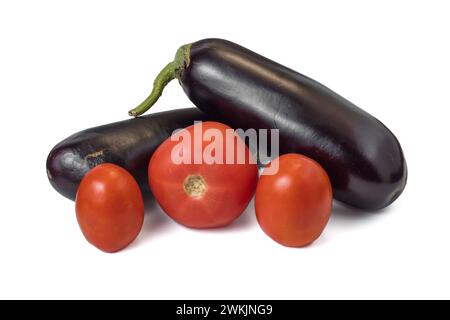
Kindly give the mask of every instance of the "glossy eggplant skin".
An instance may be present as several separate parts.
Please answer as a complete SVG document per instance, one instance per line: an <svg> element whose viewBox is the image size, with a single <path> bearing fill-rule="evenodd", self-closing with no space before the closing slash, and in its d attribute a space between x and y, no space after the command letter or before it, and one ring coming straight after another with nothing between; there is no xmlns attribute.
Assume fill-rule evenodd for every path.
<svg viewBox="0 0 450 320"><path fill-rule="evenodd" d="M315 160L325 168L331 179L335 199L351 206L369 210L380 209L389 205L401 194L405 187L407 179L407 167L401 146L391 131L377 119L318 82L229 41L218 39L206 39L191 44L189 59L178 77L179 81L187 95L194 104L206 113L217 116L233 128L254 128L279 129L281 154L294 152L303 154Z"/></svg>
<svg viewBox="0 0 450 320"><path fill-rule="evenodd" d="M85 174L95 166L105 162L117 164L128 170L138 182L143 192L149 192L147 169L150 157L159 145L172 134L174 130L192 125L197 120L207 120L208 118L205 114L196 108L189 108L151 114L145 116L87 129L70 136L59 143L50 151L46 163L48 179L53 187L61 194L74 201L79 183Z"/></svg>

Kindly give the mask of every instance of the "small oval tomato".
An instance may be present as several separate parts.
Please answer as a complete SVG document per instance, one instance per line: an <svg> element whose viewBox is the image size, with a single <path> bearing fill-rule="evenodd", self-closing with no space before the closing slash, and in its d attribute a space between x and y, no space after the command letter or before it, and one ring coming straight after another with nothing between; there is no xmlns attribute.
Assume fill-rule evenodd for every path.
<svg viewBox="0 0 450 320"><path fill-rule="evenodd" d="M88 172L82 180L79 186L76 197L76 213L78 222L82 232L88 241L97 248L106 252L115 252L125 247L133 241L137 236L142 228L144 215L144 206L141 192L137 183L130 173L117 165L105 163L97 166Z"/></svg>
<svg viewBox="0 0 450 320"><path fill-rule="evenodd" d="M327 174L321 166L310 158L297 154L285 154L274 160L269 166L278 166L278 171L272 175L265 175L266 168L258 183L255 198L255 209L258 222L265 233L274 240L283 245L293 247L300 247L310 244L319 237L327 224L331 213L332 205L332 188Z"/></svg>
<svg viewBox="0 0 450 320"><path fill-rule="evenodd" d="M245 144L229 126L216 122L204 122L196 124L178 132L161 144L151 158L148 169L150 187L155 198L165 212L177 222L186 226L196 228L209 228L222 226L228 224L238 217L244 210L253 196L258 176L257 166L249 150ZM240 159L238 155L245 156Z"/></svg>

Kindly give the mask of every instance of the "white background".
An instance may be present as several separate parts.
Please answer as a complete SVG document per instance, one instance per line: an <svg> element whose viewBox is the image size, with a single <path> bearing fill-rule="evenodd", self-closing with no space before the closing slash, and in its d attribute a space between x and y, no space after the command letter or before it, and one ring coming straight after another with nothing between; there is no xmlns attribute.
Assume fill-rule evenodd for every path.
<svg viewBox="0 0 450 320"><path fill-rule="evenodd" d="M209 1L17 1L0 1L0 106L1 110L0 241L0 298L383 298L450 298L450 229L448 151L450 95L450 13L448 1ZM409 180L405 192L391 207L379 213L356 212L337 206L325 233L316 243L305 249L284 248L271 240L258 228L252 206L232 225L222 230L206 231L189 230L174 223L154 206L148 210L144 227L137 241L128 249L113 255L100 252L85 241L76 222L73 203L57 194L46 180L45 162L48 152L61 139L81 129L127 118L126 112L148 95L154 75L170 60L180 45L208 37L222 37L238 43L320 81L382 120L395 133L402 144L409 166ZM192 106L177 83L172 82L152 112Z"/></svg>

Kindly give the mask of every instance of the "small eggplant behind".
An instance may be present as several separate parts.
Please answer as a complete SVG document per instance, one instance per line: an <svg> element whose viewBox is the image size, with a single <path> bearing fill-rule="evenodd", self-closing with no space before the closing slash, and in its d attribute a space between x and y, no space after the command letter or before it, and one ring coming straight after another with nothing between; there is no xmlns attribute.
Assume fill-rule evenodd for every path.
<svg viewBox="0 0 450 320"><path fill-rule="evenodd" d="M84 130L70 136L59 143L50 151L46 163L48 179L53 187L61 194L71 200L75 199L78 186L85 174L94 167L102 163L113 163L122 167L129 171L137 181L143 192L149 192L147 173L149 159L158 146L172 134L174 130L192 125L197 120L205 121L209 118L202 112L195 108L189 108L151 114L146 116L113 123Z"/></svg>

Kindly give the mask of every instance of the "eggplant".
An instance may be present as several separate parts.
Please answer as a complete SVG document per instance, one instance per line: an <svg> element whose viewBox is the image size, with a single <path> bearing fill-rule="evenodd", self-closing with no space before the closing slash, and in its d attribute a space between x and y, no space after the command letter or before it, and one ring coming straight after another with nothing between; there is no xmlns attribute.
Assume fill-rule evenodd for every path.
<svg viewBox="0 0 450 320"><path fill-rule="evenodd" d="M52 186L61 194L71 200L75 199L78 186L85 174L94 167L102 163L114 163L128 170L137 181L143 192L149 192L148 177L147 170L150 157L159 145L172 134L174 130L192 125L197 120L204 121L210 118L197 108L188 108L157 113L134 119L130 119L84 130L72 135L58 143L49 153L46 164L48 178Z"/></svg>
<svg viewBox="0 0 450 320"><path fill-rule="evenodd" d="M191 101L204 112L218 117L233 128L279 129L280 142L280 153L301 153L315 160L322 165L329 175L333 188L334 198L350 206L368 210L376 210L387 206L397 199L404 189L407 181L407 166L401 146L392 132L376 118L315 80L281 65L232 42L220 39L205 39L179 48L173 61L168 64L156 78L152 92L148 98L136 108L128 112L132 116L138 116L150 108L157 100L168 82L176 77Z"/></svg>

